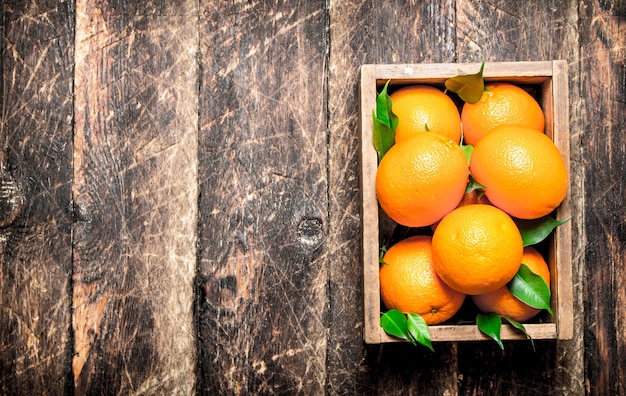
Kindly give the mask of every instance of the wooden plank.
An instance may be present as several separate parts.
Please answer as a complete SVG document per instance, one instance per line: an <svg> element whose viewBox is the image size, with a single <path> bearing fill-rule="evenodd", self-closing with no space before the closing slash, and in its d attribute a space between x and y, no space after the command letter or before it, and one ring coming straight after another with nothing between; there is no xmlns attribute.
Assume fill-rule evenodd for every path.
<svg viewBox="0 0 626 396"><path fill-rule="evenodd" d="M457 41L456 50L459 61L535 61L554 60L557 53L565 60L572 56L569 42L575 33L577 16L576 2L568 0L553 6L540 2L531 2L520 0L475 1L459 0L456 4L457 15L456 28Z"/></svg>
<svg viewBox="0 0 626 396"><path fill-rule="evenodd" d="M553 296L555 308L554 313L558 324L557 335L559 339L572 339L574 334L574 314L573 310L574 302L573 294L572 265L572 226L570 221L557 228L554 233L552 244L558 248L552 250L550 262L553 266L552 274ZM551 130L553 134L552 138L559 149L564 160L568 174L572 174L570 162L571 155L569 117L569 98L567 64L564 60L554 61L553 80L551 86L553 94L551 100L546 102L552 106L549 119L545 125L552 124ZM559 220L571 218L572 197L571 188L566 197L559 207L556 215Z"/></svg>
<svg viewBox="0 0 626 396"><path fill-rule="evenodd" d="M586 391L592 394L626 394L626 327L626 311L624 307L626 300L626 216L624 208L626 204L626 166L624 138L626 106L626 1L605 2L591 1L582 9L579 22L582 60L580 85L583 102L581 118L582 143L584 148L585 217L585 259L584 318Z"/></svg>
<svg viewBox="0 0 626 396"><path fill-rule="evenodd" d="M200 197L198 295L199 335L199 393L207 394L323 394L326 377L327 319L327 267L334 264L334 259L325 255L328 203L325 69L327 48L325 28L327 22L324 1L242 2L204 0L200 5L202 77L200 99L200 142L199 175Z"/></svg>
<svg viewBox="0 0 626 396"><path fill-rule="evenodd" d="M465 341L469 342L476 341L486 341L493 342L490 338L480 331L477 326L471 325L437 325L430 328L431 339L433 342L448 341ZM557 326L553 323L529 323L524 325L527 333L533 340L554 339L557 337ZM518 330L507 324L503 324L501 330L501 338L503 341L510 340L522 340L527 341L529 338ZM406 342L406 341L387 335L382 328L379 328L380 336L380 342Z"/></svg>
<svg viewBox="0 0 626 396"><path fill-rule="evenodd" d="M378 162L371 131L373 131L372 109L376 108L376 98L377 92L375 71L378 67L374 65L363 65L360 70L359 89L359 127L361 135L359 141L360 191L361 205L360 210L361 222L362 254L363 280L362 284L364 305L364 323L363 330L365 343L374 344L380 343L384 336L380 331L381 300L380 295L379 268L379 219L378 200L371 182L375 180Z"/></svg>
<svg viewBox="0 0 626 396"><path fill-rule="evenodd" d="M569 60L569 86L570 98L578 98L578 38L576 31L579 3L570 0L556 4L518 1L475 2L462 0L457 2L457 29L459 62L547 60L562 59ZM462 393L475 394L496 394L505 392L518 393L563 393L582 394L584 384L583 349L583 334L578 330L582 325L582 316L574 315L572 340L535 342L538 353L534 353L528 343L505 343L505 352L487 347L481 353L482 358L479 365L475 364L476 348L472 345L459 346L460 374L463 380L460 386ZM577 115L580 110L578 102L570 101L570 139L572 143L570 154L570 198L573 267L572 276L574 287L572 295L574 308L573 312L582 312L581 265L584 244L580 227L583 223L582 213L581 152L579 146L573 144L579 140ZM525 359L533 359L532 367L520 368L517 363ZM563 338L568 338L569 334L563 334Z"/></svg>
<svg viewBox="0 0 626 396"><path fill-rule="evenodd" d="M359 70L362 64L404 64L450 62L455 61L454 2L442 0L413 2L377 2L375 6L370 1L331 2L330 6L329 113L329 174L330 208L328 248L331 308L330 313L327 390L332 394L457 394L456 343L437 344L435 354L407 345L390 344L370 346L363 345L364 312L363 307L363 264L361 258L362 243L372 243L361 239L362 222L373 220L360 218L358 118L359 114L357 93ZM372 109L362 108L359 112L371 115Z"/></svg>
<svg viewBox="0 0 626 396"><path fill-rule="evenodd" d="M75 185L73 192L76 212L73 287L75 353L72 364L76 394L119 394L142 393L190 394L195 388L195 350L192 306L197 214L197 37L197 4L192 1L165 3L159 1L129 2L106 2L79 0L76 5L75 137L74 146Z"/></svg>
<svg viewBox="0 0 626 396"><path fill-rule="evenodd" d="M460 75L477 73L481 67L481 62L471 62L467 63L432 63L410 64L380 64L372 65L371 73L375 79L379 80L380 88L386 83L388 79L393 79L389 86L411 83L411 79L418 77L425 83L432 84L443 84L446 79ZM483 72L484 81L500 80L504 78L508 81L531 84L538 84L547 80L546 76L553 76L553 65L551 61L515 61L513 62L489 62L485 64Z"/></svg>
<svg viewBox="0 0 626 396"><path fill-rule="evenodd" d="M71 273L71 214L70 210L72 169L72 114L73 28L74 13L70 2L45 4L36 2L4 1L0 7L0 142L0 263L0 394L66 394L72 389L68 363L71 359L71 301L69 297Z"/></svg>

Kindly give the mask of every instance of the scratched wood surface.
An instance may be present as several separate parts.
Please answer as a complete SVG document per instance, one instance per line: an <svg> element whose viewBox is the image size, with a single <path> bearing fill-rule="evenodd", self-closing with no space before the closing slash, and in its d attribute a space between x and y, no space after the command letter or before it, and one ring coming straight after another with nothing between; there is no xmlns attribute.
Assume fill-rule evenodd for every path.
<svg viewBox="0 0 626 396"><path fill-rule="evenodd" d="M564 394L617 395L626 393L625 268L625 189L626 3L585 0L557 2L439 0L417 1L181 1L13 0L2 2L0 48L0 394L435 394ZM568 60L575 327L573 340L536 342L536 353L527 342L507 342L503 352L493 343L435 343L436 354L402 344L364 346L357 143L357 76L362 63L513 61L550 59Z"/></svg>
<svg viewBox="0 0 626 396"><path fill-rule="evenodd" d="M228 390L235 393L323 393L326 375L327 261L324 252L328 205L326 127L325 55L327 48L323 27L327 19L324 1L235 2L210 0L200 2L200 41L203 69L200 88L199 227L198 277L199 351L199 391L204 394L218 394Z"/></svg>
<svg viewBox="0 0 626 396"><path fill-rule="evenodd" d="M577 63L570 60L578 49L576 17L578 3L574 1L550 2L516 2L498 1L491 3L483 2L457 1L458 57L459 62L490 60L518 61L560 59L568 60L569 89L572 100L570 104L571 157L571 192L576 199L572 199L573 257L580 257L582 250L580 228L583 223L582 203L580 199L580 138L579 104L575 102L580 96L578 89L580 78ZM488 354L484 348L482 359L475 363L476 350L472 346L460 345L459 350L460 372L464 373L461 385L462 392L472 392L496 394L542 394L561 393L582 394L584 384L581 380L584 376L582 349L581 318L577 316L574 327L575 337L570 341L548 342L536 342L536 348L540 353L535 352L528 343L514 343L507 345L503 354L495 347ZM580 281L580 270L575 270L573 275L575 312L579 311L582 303ZM485 371L499 374L494 377L480 376ZM581 265L574 260L575 267Z"/></svg>
<svg viewBox="0 0 626 396"><path fill-rule="evenodd" d="M73 318L74 352L72 368L76 394L117 394L146 393L187 394L194 389L195 346L192 316L197 214L197 38L196 7L193 1L165 4L149 2L112 4L89 0L81 0L76 3L74 162L73 198L75 211L73 271Z"/></svg>
<svg viewBox="0 0 626 396"><path fill-rule="evenodd" d="M362 63L455 62L454 1L438 1L406 3L379 2L374 6L368 2L334 2L330 8L330 27L331 49L329 65L329 153L330 213L328 247L330 260L329 277L331 307L330 311L328 361L328 391L333 394L437 394L446 390L452 394L457 393L457 376L456 343L438 344L436 354L400 345L371 346L364 347L362 341L363 317L362 272L360 246L360 204L358 170L358 111L357 89L358 71Z"/></svg>
<svg viewBox="0 0 626 396"><path fill-rule="evenodd" d="M584 213L585 221L584 284L584 361L587 391L593 392L597 389L606 394L626 394L626 310L626 214L626 163L624 134L626 126L626 2L622 0L615 2L594 2L581 8L580 18L581 94L583 99L581 113L581 129L586 132L582 135L584 178Z"/></svg>
<svg viewBox="0 0 626 396"><path fill-rule="evenodd" d="M2 4L1 70L0 185L0 394L62 394L72 389L69 361L71 357L71 294L72 253L71 238L72 138L74 39L73 10L69 4L26 4L12 2Z"/></svg>

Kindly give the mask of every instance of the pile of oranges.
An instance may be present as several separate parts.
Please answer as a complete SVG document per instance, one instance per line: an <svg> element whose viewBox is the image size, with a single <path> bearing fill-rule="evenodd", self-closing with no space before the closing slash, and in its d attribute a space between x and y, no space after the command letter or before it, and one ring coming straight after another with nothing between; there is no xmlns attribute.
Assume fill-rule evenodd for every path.
<svg viewBox="0 0 626 396"><path fill-rule="evenodd" d="M550 276L546 260L532 247L524 247L515 219L536 219L549 214L564 200L568 189L567 168L557 147L544 133L545 117L540 105L525 89L510 83L488 83L480 100L474 104L464 103L460 110L450 96L436 87L421 85L403 87L391 93L392 111L398 118L394 144L380 161L376 177L376 193L381 208L394 222L407 227L424 228L433 231L404 239L390 247L383 256L379 274L382 300L387 308L421 315L428 325L441 323L454 316L469 294L479 310L486 313L494 312L518 321L527 321L540 311L523 303L511 294L506 285L517 274L522 262L549 284ZM478 191L466 188L472 179L481 187ZM461 144L474 146L469 159Z"/></svg>

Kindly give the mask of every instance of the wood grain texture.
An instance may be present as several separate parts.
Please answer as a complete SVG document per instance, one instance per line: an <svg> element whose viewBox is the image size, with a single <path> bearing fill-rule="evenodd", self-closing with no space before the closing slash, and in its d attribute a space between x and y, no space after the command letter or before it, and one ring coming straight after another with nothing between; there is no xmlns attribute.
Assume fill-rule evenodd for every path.
<svg viewBox="0 0 626 396"><path fill-rule="evenodd" d="M326 375L327 258L324 254L327 229L327 181L325 55L327 51L325 2L288 0L274 2L202 1L200 6L202 79L200 92L199 225L198 315L199 319L199 393L204 394L319 394L323 392Z"/></svg>
<svg viewBox="0 0 626 396"><path fill-rule="evenodd" d="M585 285L584 292L585 378L586 392L590 394L626 394L626 359L626 311L624 307L626 300L626 162L624 139L626 127L626 1L609 2L592 1L580 8L579 26L581 41L581 95L584 99L582 122L585 168Z"/></svg>
<svg viewBox="0 0 626 396"><path fill-rule="evenodd" d="M6 1L1 4L0 59L0 246L0 394L62 394L72 388L69 371L71 355L70 316L71 243L72 117L73 27L74 13L70 3Z"/></svg>
<svg viewBox="0 0 626 396"><path fill-rule="evenodd" d="M571 35L576 23L578 3L570 0L559 2L543 2L516 0L477 1L457 0L456 5L456 18L457 52L459 60L488 61L522 61L553 60L558 53L564 59L571 59L575 49L572 45L576 37Z"/></svg>
<svg viewBox="0 0 626 396"><path fill-rule="evenodd" d="M578 3L571 1L557 3L541 2L509 1L486 2L457 1L457 28L459 61L509 61L566 59L569 63L569 84L570 98L578 98L579 70L577 66L578 37L575 33L578 13ZM503 354L499 349L488 346L480 352L484 362L478 365L473 362L478 350L472 346L459 348L459 358L463 363L460 368L462 379L461 388L463 393L527 394L566 393L581 394L583 390L583 369L582 360L583 340L581 315L574 319L574 338L569 341L545 342L537 343L537 354L528 343L507 343ZM581 227L583 223L582 210L581 155L576 115L580 111L579 104L570 101L570 130L574 131L570 138L570 184L572 224L574 312L582 312L581 283L582 238ZM532 359L533 365L519 364ZM490 377L484 376L483 372L491 372Z"/></svg>
<svg viewBox="0 0 626 396"><path fill-rule="evenodd" d="M625 272L625 147L626 47L624 31L626 7L624 0L509 1L233 0L106 0L5 0L0 8L0 394L380 394L391 395L520 394L620 395L626 393ZM364 63L519 61L556 59L568 61L574 320L572 341L536 341L536 353L527 342L506 342L504 353L492 342L435 342L435 354L400 343L366 347L363 342L363 303L358 166L358 69Z"/></svg>
<svg viewBox="0 0 626 396"><path fill-rule="evenodd" d="M330 210L328 247L330 288L330 328L327 369L328 373L327 390L329 394L438 394L445 392L457 393L456 345L452 343L436 344L437 354L426 353L406 345L363 346L363 268L361 260L361 225L360 212L358 134L358 72L362 63L419 63L452 62L455 58L454 1L394 2L347 1L332 1L330 5L329 114L329 158Z"/></svg>
<svg viewBox="0 0 626 396"><path fill-rule="evenodd" d="M197 213L197 96L198 66L196 60L198 36L197 25L197 5L193 2L106 2L79 0L76 4L76 65L75 86L74 195L76 222L74 229L73 318L75 353L72 365L76 394L141 394L145 393L190 394L195 386L194 368L195 364L194 330L192 317Z"/></svg>

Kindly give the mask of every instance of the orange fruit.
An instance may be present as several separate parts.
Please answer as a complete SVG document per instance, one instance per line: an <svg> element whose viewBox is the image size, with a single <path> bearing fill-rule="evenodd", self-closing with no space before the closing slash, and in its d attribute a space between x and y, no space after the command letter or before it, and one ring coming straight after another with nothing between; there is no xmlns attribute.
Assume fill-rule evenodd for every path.
<svg viewBox="0 0 626 396"><path fill-rule="evenodd" d="M480 194L478 190L473 190L470 192L465 194L462 199L457 206L457 208L468 205L473 204L490 204L490 203L485 194ZM431 225L431 228L434 232L439 222L437 222Z"/></svg>
<svg viewBox="0 0 626 396"><path fill-rule="evenodd" d="M392 112L398 116L398 124L395 134L395 142L402 142L417 133L430 131L442 134L456 143L460 143L461 129L461 123L459 111L452 99L440 90L434 87L425 85L412 85L401 88L390 95L392 102Z"/></svg>
<svg viewBox="0 0 626 396"><path fill-rule="evenodd" d="M396 143L385 155L380 162L376 176L376 193L381 207L388 216L397 223L410 227L428 226L439 220L447 213L456 207L463 196L469 175L469 168L467 160L460 146L444 136L431 132L422 132L401 143Z"/></svg>
<svg viewBox="0 0 626 396"><path fill-rule="evenodd" d="M491 203L515 217L526 219L534 219L548 214L558 207L565 197L568 189L568 176L566 166L556 145L542 132L528 128L513 126L501 126L492 130L475 145L471 158L470 169L473 178L485 187L485 194Z"/></svg>
<svg viewBox="0 0 626 396"><path fill-rule="evenodd" d="M413 236L399 242L388 249L383 258L384 263L380 268L379 275L382 301L388 309L397 309L405 313L415 313L421 315L429 325L438 324L452 317L462 305L466 295L455 291L442 282L435 272L432 266L432 253L431 236Z"/></svg>
<svg viewBox="0 0 626 396"><path fill-rule="evenodd" d="M523 243L519 230L509 215L494 206L481 204L472 204L455 209L443 218L434 232L432 239L433 263L435 270L444 282L454 289L462 293L472 295L488 293L505 285L515 276L520 266L523 250Z"/></svg>
<svg viewBox="0 0 626 396"><path fill-rule="evenodd" d="M538 314L541 310L530 307L516 298L509 290L507 286L504 286L490 293L472 296L474 302L478 309L485 313L495 312L519 322L527 321ZM540 276L544 279L548 286L550 285L550 275L547 263L539 252L531 246L525 248L521 262L529 267L532 272Z"/></svg>
<svg viewBox="0 0 626 396"><path fill-rule="evenodd" d="M543 131L545 126L545 116L539 104L527 91L513 84L501 82L485 84L486 90L479 101L473 104L465 103L461 111L461 120L463 127L463 139L466 144L475 145L488 132L499 125L513 125L527 127Z"/></svg>

